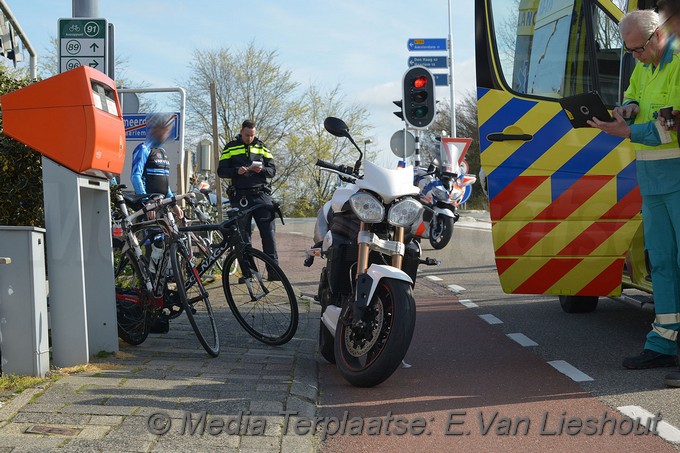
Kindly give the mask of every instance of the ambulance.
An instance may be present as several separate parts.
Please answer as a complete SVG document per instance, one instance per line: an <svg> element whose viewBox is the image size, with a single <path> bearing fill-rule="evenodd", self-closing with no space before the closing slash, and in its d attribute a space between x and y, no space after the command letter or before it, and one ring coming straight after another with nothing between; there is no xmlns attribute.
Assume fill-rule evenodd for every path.
<svg viewBox="0 0 680 453"><path fill-rule="evenodd" d="M570 313L595 311L600 297L621 296L623 290L632 289L651 300L652 288L649 264L644 247L640 194L635 175L635 153L629 140L611 136L592 128L573 128L558 99L596 90L610 110L620 104L635 62L631 55L623 52L618 23L625 10L654 8L655 0L646 2L598 0L475 0L476 26L476 68L481 164L488 178L488 191L496 265L503 291L514 294L549 294L558 296L563 310Z"/></svg>

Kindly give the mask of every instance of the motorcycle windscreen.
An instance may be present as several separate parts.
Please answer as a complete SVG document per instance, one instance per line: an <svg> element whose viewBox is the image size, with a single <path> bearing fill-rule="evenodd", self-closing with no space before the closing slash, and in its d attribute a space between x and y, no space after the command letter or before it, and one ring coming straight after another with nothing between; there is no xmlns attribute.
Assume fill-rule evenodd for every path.
<svg viewBox="0 0 680 453"><path fill-rule="evenodd" d="M476 47L478 114L482 166L487 175L493 243L500 282L505 293L597 296L620 295L624 258L633 236L640 225L641 199L635 175L634 151L629 141L588 128L574 129L558 103L558 98L597 89L610 108L618 102L621 41L616 21L622 12L609 2L596 3L580 0L521 0L518 9L516 0L476 0Z"/></svg>

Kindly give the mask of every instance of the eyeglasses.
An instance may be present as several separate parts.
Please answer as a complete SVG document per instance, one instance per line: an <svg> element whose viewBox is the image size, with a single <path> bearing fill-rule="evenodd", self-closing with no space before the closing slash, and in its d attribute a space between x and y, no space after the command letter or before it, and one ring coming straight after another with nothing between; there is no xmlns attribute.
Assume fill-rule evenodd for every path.
<svg viewBox="0 0 680 453"><path fill-rule="evenodd" d="M659 28L656 28L648 38L643 46L634 48L628 48L624 43L624 50L628 53L635 53L633 52L640 54L644 52L646 47L649 43L652 38ZM666 23L664 22L660 27L664 25Z"/></svg>

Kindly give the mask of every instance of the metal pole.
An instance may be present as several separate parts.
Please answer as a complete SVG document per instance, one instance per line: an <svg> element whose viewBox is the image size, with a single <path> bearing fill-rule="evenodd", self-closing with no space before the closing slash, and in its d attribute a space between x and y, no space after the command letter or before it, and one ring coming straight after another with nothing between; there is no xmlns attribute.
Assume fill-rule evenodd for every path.
<svg viewBox="0 0 680 453"><path fill-rule="evenodd" d="M451 0L448 0L448 17L449 33L447 43L449 54L449 83L451 104L450 108L451 108L450 114L451 134L452 137L457 137L456 126L454 87L454 66L453 49L452 26L452 13Z"/></svg>
<svg viewBox="0 0 680 453"><path fill-rule="evenodd" d="M215 168L216 194L216 201L218 213L218 222L223 223L222 194L222 187L220 178L217 174L217 169L219 164L220 151L218 133L217 115L216 96L216 87L214 82L210 82L211 107L212 115L213 137L213 144Z"/></svg>
<svg viewBox="0 0 680 453"><path fill-rule="evenodd" d="M4 0L0 0L0 8L5 16L12 26L14 30L23 43L24 47L28 52L30 56L29 61L29 73L31 80L35 80L37 72L37 58L36 53L25 34Z"/></svg>
<svg viewBox="0 0 680 453"><path fill-rule="evenodd" d="M77 18L75 17L95 18L99 17L99 0L72 0L72 17Z"/></svg>

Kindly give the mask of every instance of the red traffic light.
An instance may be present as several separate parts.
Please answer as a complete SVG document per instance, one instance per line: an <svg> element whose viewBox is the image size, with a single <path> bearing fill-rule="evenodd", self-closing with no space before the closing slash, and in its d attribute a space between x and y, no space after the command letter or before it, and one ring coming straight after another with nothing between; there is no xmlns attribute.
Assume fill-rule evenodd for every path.
<svg viewBox="0 0 680 453"><path fill-rule="evenodd" d="M402 82L403 115L405 123L412 128L419 129L425 129L429 127L434 120L436 113L435 105L434 78L427 68L420 66L415 66L407 70L403 77Z"/></svg>
<svg viewBox="0 0 680 453"><path fill-rule="evenodd" d="M413 84L414 88L424 88L428 83L428 78L425 76L421 76L414 79Z"/></svg>

